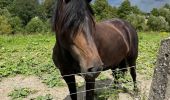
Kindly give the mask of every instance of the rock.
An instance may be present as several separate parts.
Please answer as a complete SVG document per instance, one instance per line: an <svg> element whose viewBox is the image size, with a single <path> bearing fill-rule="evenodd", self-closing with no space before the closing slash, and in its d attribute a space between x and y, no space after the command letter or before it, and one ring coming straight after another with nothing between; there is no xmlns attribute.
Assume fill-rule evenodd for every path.
<svg viewBox="0 0 170 100"><path fill-rule="evenodd" d="M148 100L170 100L170 38L166 39L161 42L161 44L158 57L156 65L154 72L153 78L152 82L149 96Z"/></svg>

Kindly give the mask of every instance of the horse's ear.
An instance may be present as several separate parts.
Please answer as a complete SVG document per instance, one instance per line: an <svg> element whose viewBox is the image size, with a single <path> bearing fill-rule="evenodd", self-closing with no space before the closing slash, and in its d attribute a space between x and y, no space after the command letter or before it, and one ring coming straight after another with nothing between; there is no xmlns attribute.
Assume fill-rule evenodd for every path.
<svg viewBox="0 0 170 100"><path fill-rule="evenodd" d="M93 0L87 0L88 4L89 3Z"/></svg>

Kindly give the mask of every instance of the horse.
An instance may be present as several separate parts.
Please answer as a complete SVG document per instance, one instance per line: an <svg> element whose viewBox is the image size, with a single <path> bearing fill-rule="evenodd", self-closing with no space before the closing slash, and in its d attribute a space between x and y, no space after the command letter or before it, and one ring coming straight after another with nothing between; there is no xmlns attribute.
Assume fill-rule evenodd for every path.
<svg viewBox="0 0 170 100"><path fill-rule="evenodd" d="M53 25L53 29L55 33L56 42L53 49L53 54L52 58L54 63L59 70L69 89L71 98L73 100L77 100L77 95L75 75L81 75L85 79L86 85L86 100L94 100L94 96L95 80L97 78L101 71L110 70L108 69L114 70L117 68L121 69L122 68L133 67L129 69L134 83L134 88L136 85L136 61L138 54L138 36L136 31L132 25L125 20L117 19L113 19L107 20L100 22L95 22L94 15L93 11L90 5L91 0L58 0L56 4L55 14L54 14L52 23ZM126 70L122 71L125 72Z"/></svg>

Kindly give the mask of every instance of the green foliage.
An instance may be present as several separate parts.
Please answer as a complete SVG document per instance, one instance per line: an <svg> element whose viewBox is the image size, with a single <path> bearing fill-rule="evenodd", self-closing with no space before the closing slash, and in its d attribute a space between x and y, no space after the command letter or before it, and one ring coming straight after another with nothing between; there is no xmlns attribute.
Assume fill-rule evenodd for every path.
<svg viewBox="0 0 170 100"><path fill-rule="evenodd" d="M167 23L165 19L165 18L161 16L157 16L159 17L153 16L151 15L148 20L147 24L151 30L156 31L168 31L169 27L168 21Z"/></svg>
<svg viewBox="0 0 170 100"><path fill-rule="evenodd" d="M132 6L131 9L134 14L142 14L143 12L137 7L139 6Z"/></svg>
<svg viewBox="0 0 170 100"><path fill-rule="evenodd" d="M14 0L14 1L9 8L10 12L13 16L17 16L20 17L23 22L24 26L25 25L34 17L37 16L38 11L37 10L39 6L38 1L39 0Z"/></svg>
<svg viewBox="0 0 170 100"><path fill-rule="evenodd" d="M163 32L159 33L155 32L151 32L145 33L143 32L139 34L139 41L140 39L139 46L139 51L137 63L137 72L141 74L141 75L145 75L150 79L153 75L153 71L154 71L153 69L155 66L158 52L161 40L169 36L170 36L170 33Z"/></svg>
<svg viewBox="0 0 170 100"><path fill-rule="evenodd" d="M96 0L92 6L94 10L96 18L98 21L101 20L112 18L116 17L117 9L112 7L109 5L107 0Z"/></svg>
<svg viewBox="0 0 170 100"><path fill-rule="evenodd" d="M165 19L169 24L170 26L170 9L165 8L161 8L160 10L159 8L159 16L163 16ZM169 31L170 31L170 30L169 29Z"/></svg>
<svg viewBox="0 0 170 100"><path fill-rule="evenodd" d="M2 7L2 9L9 6L13 1L14 0L0 0L0 10Z"/></svg>
<svg viewBox="0 0 170 100"><path fill-rule="evenodd" d="M165 8L170 9L170 4L165 4L163 8Z"/></svg>
<svg viewBox="0 0 170 100"><path fill-rule="evenodd" d="M45 0L44 4L43 5L45 9L47 16L47 18L51 18L52 17L55 6L55 2L57 1L53 0Z"/></svg>
<svg viewBox="0 0 170 100"><path fill-rule="evenodd" d="M147 28L147 26L145 22L147 22L145 20L145 16L141 15L131 14L127 16L127 20L135 27L135 29L140 31L148 29Z"/></svg>
<svg viewBox="0 0 170 100"><path fill-rule="evenodd" d="M49 74L45 74L47 75L42 76L43 83L47 84L49 87L63 86L63 82L61 81L59 75L58 77L58 73L56 73L55 71Z"/></svg>
<svg viewBox="0 0 170 100"><path fill-rule="evenodd" d="M0 15L2 16L6 16L4 17L10 18L11 16L10 11L9 13L8 9L1 9L0 7Z"/></svg>
<svg viewBox="0 0 170 100"><path fill-rule="evenodd" d="M23 25L21 19L19 17L15 16L16 17L11 17L9 22L13 30L12 33L14 34L21 33L23 30Z"/></svg>
<svg viewBox="0 0 170 100"><path fill-rule="evenodd" d="M9 25L8 20L5 16L1 16L0 14L0 35L5 34L11 34L12 32L12 28L10 24Z"/></svg>
<svg viewBox="0 0 170 100"><path fill-rule="evenodd" d="M159 10L157 8L153 8L151 12L152 15L155 16L159 16Z"/></svg>
<svg viewBox="0 0 170 100"><path fill-rule="evenodd" d="M126 16L132 13L132 8L129 0L124 0L124 1L120 6L118 9L118 14L119 18L126 19Z"/></svg>
<svg viewBox="0 0 170 100"><path fill-rule="evenodd" d="M44 96L39 96L35 98L31 99L32 100L53 100L53 98L51 94L48 94Z"/></svg>
<svg viewBox="0 0 170 100"><path fill-rule="evenodd" d="M28 34L33 33L37 33L44 32L44 24L42 20L40 18L36 17L34 18L32 18L30 22L26 25L26 32L30 33Z"/></svg>
<svg viewBox="0 0 170 100"><path fill-rule="evenodd" d="M63 84L61 80L63 78L59 78L60 75L58 70L54 65L52 59L52 49L55 42L55 39L53 35L47 34L42 34L44 35L38 34L35 35L26 35L28 36L18 35L10 36L4 35L0 36L0 79L4 78L2 77L14 76L19 74L26 75L37 75L44 83L49 85L49 87L58 86L64 85Z"/></svg>
<svg viewBox="0 0 170 100"><path fill-rule="evenodd" d="M37 13L36 16L37 16L41 19L45 21L47 20L47 17L48 13L46 13L46 11L43 5L38 5L37 9Z"/></svg>
<svg viewBox="0 0 170 100"><path fill-rule="evenodd" d="M18 100L24 98L28 97L27 96L36 92L34 89L34 91L28 88L18 88L20 89L15 89L8 94L8 96L10 96L12 100Z"/></svg>

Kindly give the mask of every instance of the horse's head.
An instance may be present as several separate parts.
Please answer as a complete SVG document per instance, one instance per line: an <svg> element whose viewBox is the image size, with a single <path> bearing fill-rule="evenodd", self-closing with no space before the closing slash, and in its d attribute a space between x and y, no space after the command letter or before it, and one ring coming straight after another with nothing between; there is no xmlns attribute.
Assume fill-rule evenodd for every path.
<svg viewBox="0 0 170 100"><path fill-rule="evenodd" d="M92 0L58 0L57 4L56 13L54 19L54 29L57 35L57 39L59 39L59 41L60 45L68 51L69 51L72 56L79 64L81 71L81 72L86 73L87 76L95 77L96 76L95 72L102 70L102 66L103 64L100 57L96 46L93 37L93 32L92 32L94 27L93 14L92 10L89 4L89 2Z"/></svg>

